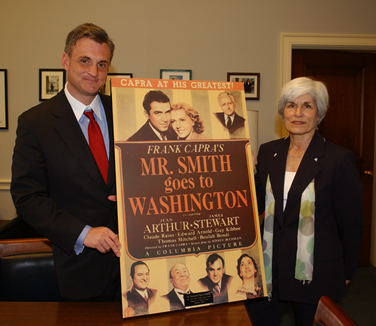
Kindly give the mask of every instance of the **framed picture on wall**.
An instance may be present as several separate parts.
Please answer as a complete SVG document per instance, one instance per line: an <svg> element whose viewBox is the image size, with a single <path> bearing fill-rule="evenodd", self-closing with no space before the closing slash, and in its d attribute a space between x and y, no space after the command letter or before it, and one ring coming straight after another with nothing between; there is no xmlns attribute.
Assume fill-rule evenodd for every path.
<svg viewBox="0 0 376 326"><path fill-rule="evenodd" d="M8 119L7 100L7 70L5 69L0 69L0 129L8 129Z"/></svg>
<svg viewBox="0 0 376 326"><path fill-rule="evenodd" d="M50 99L63 89L65 82L65 78L66 74L64 69L39 69L39 82L40 86L39 91L39 100L42 101Z"/></svg>
<svg viewBox="0 0 376 326"><path fill-rule="evenodd" d="M260 73L227 73L227 81L234 82L242 82L244 85L245 96L246 100L259 100L260 98Z"/></svg>
<svg viewBox="0 0 376 326"><path fill-rule="evenodd" d="M165 69L161 69L160 72L160 79L180 80L191 80L192 78L192 70L177 70Z"/></svg>
<svg viewBox="0 0 376 326"><path fill-rule="evenodd" d="M111 94L111 86L110 81L112 77L123 78L133 78L133 74L131 73L108 73L106 81L104 85L101 89L100 92L102 93L110 96Z"/></svg>

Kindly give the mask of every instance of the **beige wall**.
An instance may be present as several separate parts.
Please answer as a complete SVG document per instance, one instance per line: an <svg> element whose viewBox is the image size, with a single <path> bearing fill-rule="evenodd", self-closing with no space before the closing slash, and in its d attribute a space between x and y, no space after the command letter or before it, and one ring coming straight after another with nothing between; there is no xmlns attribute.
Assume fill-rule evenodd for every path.
<svg viewBox="0 0 376 326"><path fill-rule="evenodd" d="M261 72L261 100L247 102L248 110L258 111L259 126L258 131L259 144L277 138L279 133L276 111L278 88L279 37L281 33L376 34L376 1L324 0L307 1L287 0L186 0L110 0L106 1L92 0L69 0L61 1L33 0L0 0L1 17L0 24L0 68L8 70L8 90L9 130L0 130L1 155L0 160L0 219L11 219L16 215L9 196L10 167L18 114L39 103L39 68L61 68L61 60L66 34L78 24L91 21L105 28L114 40L117 47L110 72L131 72L138 78L159 78L159 69L192 69L194 80L226 80L227 72ZM376 262L376 248L373 252L374 266Z"/></svg>

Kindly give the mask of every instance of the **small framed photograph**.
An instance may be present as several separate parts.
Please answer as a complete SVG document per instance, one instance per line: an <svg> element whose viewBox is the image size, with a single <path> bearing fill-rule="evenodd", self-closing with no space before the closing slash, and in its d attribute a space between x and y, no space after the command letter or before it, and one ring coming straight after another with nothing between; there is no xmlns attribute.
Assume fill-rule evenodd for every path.
<svg viewBox="0 0 376 326"><path fill-rule="evenodd" d="M192 78L192 70L177 70L165 69L161 69L160 72L160 79L180 80L191 80Z"/></svg>
<svg viewBox="0 0 376 326"><path fill-rule="evenodd" d="M259 100L260 98L260 73L227 73L227 81L234 82L242 82L244 85L245 96L246 100Z"/></svg>
<svg viewBox="0 0 376 326"><path fill-rule="evenodd" d="M65 82L65 78L66 74L64 69L39 69L39 81L40 85L39 94L39 100L42 101L50 99L63 89Z"/></svg>
<svg viewBox="0 0 376 326"><path fill-rule="evenodd" d="M8 118L7 99L7 70L5 69L0 69L0 129L8 129Z"/></svg>
<svg viewBox="0 0 376 326"><path fill-rule="evenodd" d="M131 73L108 73L107 75L107 79L104 85L101 89L100 92L102 93L110 96L111 94L111 86L110 81L112 77L123 78L133 78L133 74Z"/></svg>

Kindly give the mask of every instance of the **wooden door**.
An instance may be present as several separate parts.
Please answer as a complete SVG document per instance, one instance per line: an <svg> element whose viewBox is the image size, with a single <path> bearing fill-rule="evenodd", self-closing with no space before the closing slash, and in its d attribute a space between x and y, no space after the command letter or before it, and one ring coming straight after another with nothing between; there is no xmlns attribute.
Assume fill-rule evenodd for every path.
<svg viewBox="0 0 376 326"><path fill-rule="evenodd" d="M327 86L329 94L329 108L326 116L319 126L319 132L325 139L353 151L356 159L356 167L362 180L364 189L363 199L364 223L364 233L358 267L369 267L370 257L371 224L372 214L373 163L374 153L375 95L376 89L376 54L318 50L292 50L292 78L303 76L313 77L317 80L323 81Z"/></svg>

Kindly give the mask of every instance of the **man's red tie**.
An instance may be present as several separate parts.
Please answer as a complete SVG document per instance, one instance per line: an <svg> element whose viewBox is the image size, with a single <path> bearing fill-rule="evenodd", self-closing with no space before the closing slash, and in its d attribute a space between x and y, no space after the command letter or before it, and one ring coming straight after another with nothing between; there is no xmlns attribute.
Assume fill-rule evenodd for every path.
<svg viewBox="0 0 376 326"><path fill-rule="evenodd" d="M105 182L107 185L108 164L108 160L105 145L102 134L101 130L98 124L94 119L93 110L88 111L83 112L90 120L88 127L88 131L89 145L100 171Z"/></svg>

